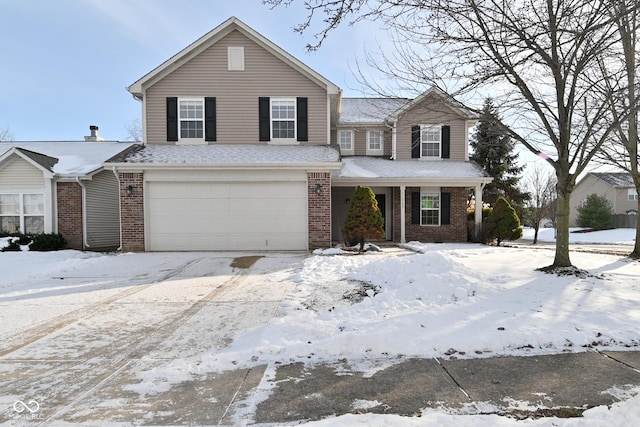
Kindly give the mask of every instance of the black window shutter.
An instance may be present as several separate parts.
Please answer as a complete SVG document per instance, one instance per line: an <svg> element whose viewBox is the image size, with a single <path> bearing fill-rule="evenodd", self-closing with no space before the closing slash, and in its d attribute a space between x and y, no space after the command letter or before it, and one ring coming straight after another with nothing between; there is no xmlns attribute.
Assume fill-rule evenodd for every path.
<svg viewBox="0 0 640 427"><path fill-rule="evenodd" d="M441 225L449 225L451 222L450 218L451 214L451 193L443 192L441 195Z"/></svg>
<svg viewBox="0 0 640 427"><path fill-rule="evenodd" d="M308 97L298 97L296 101L297 129L297 141L308 141L308 106L307 108L308 101Z"/></svg>
<svg viewBox="0 0 640 427"><path fill-rule="evenodd" d="M205 141L216 141L216 135L217 131L216 126L216 97L205 97Z"/></svg>
<svg viewBox="0 0 640 427"><path fill-rule="evenodd" d="M270 125L270 97L259 97L259 141L270 141L271 126Z"/></svg>
<svg viewBox="0 0 640 427"><path fill-rule="evenodd" d="M450 158L450 126L446 125L447 126L442 126L442 158Z"/></svg>
<svg viewBox="0 0 640 427"><path fill-rule="evenodd" d="M178 141L178 97L166 97L166 108L167 130L167 141Z"/></svg>
<svg viewBox="0 0 640 427"><path fill-rule="evenodd" d="M421 126L417 125L412 127L412 131L411 138L412 136L411 147L411 158L420 158L421 156L420 132L420 127Z"/></svg>
<svg viewBox="0 0 640 427"><path fill-rule="evenodd" d="M421 202L420 192L411 192L411 224L421 224L421 217L420 200Z"/></svg>

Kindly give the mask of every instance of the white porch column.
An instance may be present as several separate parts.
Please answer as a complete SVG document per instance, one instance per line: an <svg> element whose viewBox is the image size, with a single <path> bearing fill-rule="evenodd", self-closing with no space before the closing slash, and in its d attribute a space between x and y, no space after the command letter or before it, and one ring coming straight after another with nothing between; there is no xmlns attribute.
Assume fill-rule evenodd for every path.
<svg viewBox="0 0 640 427"><path fill-rule="evenodd" d="M406 201L405 192L406 188L403 184L400 187L400 226L401 230L400 243L406 243L406 235L405 231L406 217L405 211L406 213L405 205L406 207Z"/></svg>
<svg viewBox="0 0 640 427"><path fill-rule="evenodd" d="M475 188L475 240L479 241L481 236L482 222L483 199L482 195L484 184L477 184Z"/></svg>

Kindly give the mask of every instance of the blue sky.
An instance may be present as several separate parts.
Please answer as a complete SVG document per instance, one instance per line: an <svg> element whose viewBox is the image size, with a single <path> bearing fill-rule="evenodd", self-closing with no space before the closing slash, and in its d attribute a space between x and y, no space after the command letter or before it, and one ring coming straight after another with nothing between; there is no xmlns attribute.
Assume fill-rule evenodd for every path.
<svg viewBox="0 0 640 427"><path fill-rule="evenodd" d="M140 103L132 98L125 88L170 57L230 17L235 16L342 88L346 96L361 96L362 92L352 71L358 59L362 64L366 48L376 50L378 43L384 43L386 34L373 23L361 23L354 26L344 25L334 32L319 51L307 54L305 44L314 41L312 31L301 36L292 30L307 16L300 0L293 5L272 10L257 0L108 0L0 0L0 130L9 129L16 140L82 140L89 132L89 125L99 125L101 137L111 140L128 140L127 124L140 117Z"/></svg>

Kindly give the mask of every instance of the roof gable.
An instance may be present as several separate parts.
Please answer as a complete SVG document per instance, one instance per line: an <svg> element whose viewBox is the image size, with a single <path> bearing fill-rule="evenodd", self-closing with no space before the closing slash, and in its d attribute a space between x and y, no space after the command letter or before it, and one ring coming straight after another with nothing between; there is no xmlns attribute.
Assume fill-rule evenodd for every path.
<svg viewBox="0 0 640 427"><path fill-rule="evenodd" d="M405 104L399 108L389 116L389 120L397 120L402 115L415 107L421 103L427 98L431 96L437 97L441 99L447 107L448 107L455 113L463 118L473 120L478 119L478 115L448 94L437 87L432 87L411 101Z"/></svg>
<svg viewBox="0 0 640 427"><path fill-rule="evenodd" d="M329 94L339 94L340 90L337 86L272 42L235 17L232 17L192 43L128 87L128 91L138 98L143 98L145 88L152 85L166 76L235 30L240 32L260 46L320 86L326 89Z"/></svg>
<svg viewBox="0 0 640 427"><path fill-rule="evenodd" d="M0 156L0 166L7 161L14 157L18 157L21 158L50 176L53 176L53 169L55 165L59 161L57 158L48 156L43 154L17 147L11 147L10 149Z"/></svg>

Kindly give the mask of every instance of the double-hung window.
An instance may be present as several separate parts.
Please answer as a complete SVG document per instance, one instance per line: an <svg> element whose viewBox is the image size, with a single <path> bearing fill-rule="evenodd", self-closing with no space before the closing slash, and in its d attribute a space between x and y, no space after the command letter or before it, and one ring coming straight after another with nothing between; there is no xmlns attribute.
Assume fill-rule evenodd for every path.
<svg viewBox="0 0 640 427"><path fill-rule="evenodd" d="M428 157L437 158L441 157L442 125L420 125L420 143L421 157Z"/></svg>
<svg viewBox="0 0 640 427"><path fill-rule="evenodd" d="M180 139L195 139L204 140L204 99L179 99L179 118Z"/></svg>
<svg viewBox="0 0 640 427"><path fill-rule="evenodd" d="M420 211L421 225L440 225L440 192L425 192L420 194Z"/></svg>
<svg viewBox="0 0 640 427"><path fill-rule="evenodd" d="M384 134L382 130L369 130L367 133L367 147L366 151L367 155L382 155L384 146L383 145L383 136Z"/></svg>
<svg viewBox="0 0 640 427"><path fill-rule="evenodd" d="M38 234L44 232L44 198L43 194L0 194L0 231L4 233L29 233Z"/></svg>
<svg viewBox="0 0 640 427"><path fill-rule="evenodd" d="M350 155L354 154L354 130L338 130L338 143L341 149L341 153L346 155Z"/></svg>
<svg viewBox="0 0 640 427"><path fill-rule="evenodd" d="M628 200L631 201L637 201L638 199L638 194L636 189L628 189Z"/></svg>
<svg viewBox="0 0 640 427"><path fill-rule="evenodd" d="M286 139L295 140L296 136L296 99L271 98L271 138L275 140L282 139Z"/></svg>

